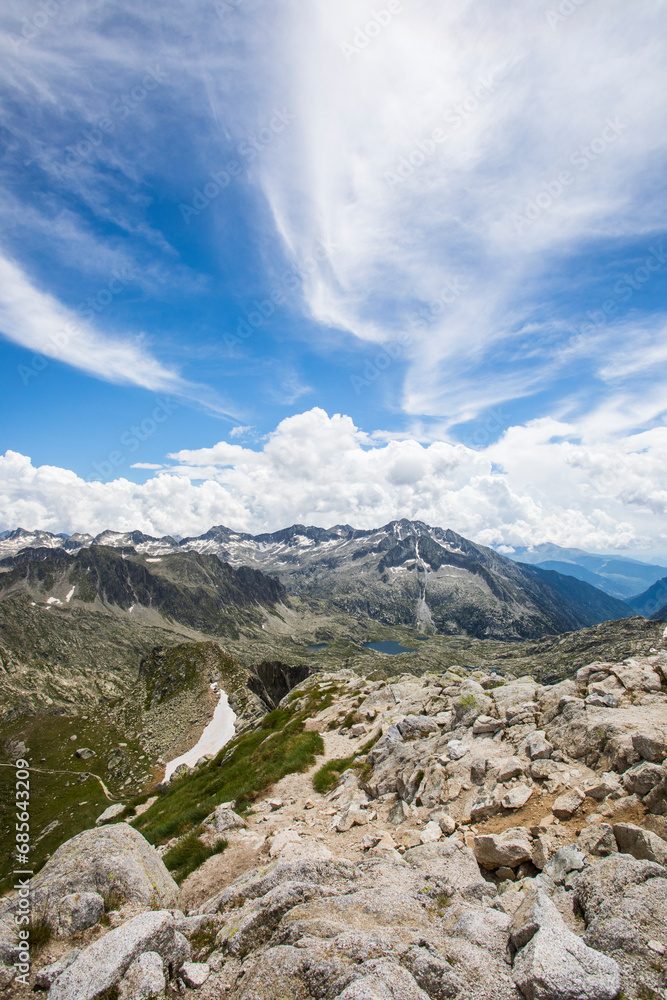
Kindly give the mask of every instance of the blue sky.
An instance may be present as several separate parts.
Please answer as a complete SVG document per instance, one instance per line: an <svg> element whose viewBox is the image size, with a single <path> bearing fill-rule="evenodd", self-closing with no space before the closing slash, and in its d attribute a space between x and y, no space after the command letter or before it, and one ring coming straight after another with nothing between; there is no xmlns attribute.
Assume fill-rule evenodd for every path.
<svg viewBox="0 0 667 1000"><path fill-rule="evenodd" d="M298 521L373 525L397 516L420 517L506 549L546 541L651 557L667 554L665 127L664 1L646 0L637 10L618 0L406 2L224 0L153 4L120 0L7 0L2 11L0 322L2 360L0 524L70 531L125 527L187 535L219 522L255 531Z"/></svg>

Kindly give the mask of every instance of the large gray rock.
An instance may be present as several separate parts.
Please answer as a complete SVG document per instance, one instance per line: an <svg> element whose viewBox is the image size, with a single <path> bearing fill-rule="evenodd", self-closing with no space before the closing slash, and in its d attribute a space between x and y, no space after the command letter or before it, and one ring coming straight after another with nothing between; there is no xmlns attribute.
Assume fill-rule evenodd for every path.
<svg viewBox="0 0 667 1000"><path fill-rule="evenodd" d="M29 885L33 912L44 917L56 932L60 926L60 907L64 898L73 894L97 894L106 898L110 892L131 904L133 908L172 907L177 905L179 890L157 852L142 835L125 823L87 830L61 845ZM0 908L0 921L14 913L18 904L17 899L11 899Z"/></svg>
<svg viewBox="0 0 667 1000"><path fill-rule="evenodd" d="M82 892L78 893L71 893L63 897L58 908L58 935L69 936L96 925L101 919L104 913L105 906L103 897L98 892Z"/></svg>
<svg viewBox="0 0 667 1000"><path fill-rule="evenodd" d="M481 881L481 873L473 851L460 843L447 841L417 846L404 853L404 861L414 868L428 875L430 880L436 880L452 892L463 890Z"/></svg>
<svg viewBox="0 0 667 1000"><path fill-rule="evenodd" d="M613 832L620 852L629 854L638 859L652 861L664 866L667 865L667 843L656 834L629 823L613 824Z"/></svg>
<svg viewBox="0 0 667 1000"><path fill-rule="evenodd" d="M509 781L513 778L523 775L524 771L524 766L518 757L512 756L504 761L501 765L497 780L501 783Z"/></svg>
<svg viewBox="0 0 667 1000"><path fill-rule="evenodd" d="M511 940L518 950L514 960L513 975L514 982L527 1000L614 1000L620 990L620 971L616 962L587 946L568 929L554 905L542 891L538 891L527 899L519 908L512 919Z"/></svg>
<svg viewBox="0 0 667 1000"><path fill-rule="evenodd" d="M410 973L395 962L387 959L377 959L366 962L361 966L360 971L365 974L347 987L339 996L339 1000L430 1000L428 994L423 991Z"/></svg>
<svg viewBox="0 0 667 1000"><path fill-rule="evenodd" d="M219 834L231 830L245 828L247 824L244 819L228 806L222 805L216 808L204 821L204 826L211 828L212 831Z"/></svg>
<svg viewBox="0 0 667 1000"><path fill-rule="evenodd" d="M265 866L247 871L228 886L201 905L198 914L210 914L227 911L233 909L237 910L248 900L258 899L282 884L297 882L313 883L325 887L330 893L346 892L358 878L358 871L352 862L343 859L329 860L303 857L295 860L278 859Z"/></svg>
<svg viewBox="0 0 667 1000"><path fill-rule="evenodd" d="M445 925L446 931L453 936L462 938L479 947L491 952L496 952L500 957L504 954L507 944L510 919L504 912L479 906L466 905L455 909L451 916L447 915Z"/></svg>
<svg viewBox="0 0 667 1000"><path fill-rule="evenodd" d="M533 794L533 790L529 785L522 784L509 789L507 793L501 798L501 804L504 809L520 809L526 804Z"/></svg>
<svg viewBox="0 0 667 1000"><path fill-rule="evenodd" d="M210 967L205 963L185 962L181 969L179 975L186 987L193 989L200 989L208 979L211 971Z"/></svg>
<svg viewBox="0 0 667 1000"><path fill-rule="evenodd" d="M584 793L579 789L575 788L557 797L552 806L552 813L558 818L564 820L570 819L579 808L585 799Z"/></svg>
<svg viewBox="0 0 667 1000"><path fill-rule="evenodd" d="M112 804L97 817L96 824L98 826L106 823L113 819L117 818L126 808L126 803L118 802Z"/></svg>
<svg viewBox="0 0 667 1000"><path fill-rule="evenodd" d="M575 904L584 916L587 928L584 940L589 944L609 954L621 952L627 955L644 954L649 940L660 939L664 936L664 928L667 924L667 870L654 862L636 859L627 854L616 853L586 868L574 879L574 894Z"/></svg>
<svg viewBox="0 0 667 1000"><path fill-rule="evenodd" d="M16 977L16 970L15 966L6 965L2 962L0 962L0 990L4 991L9 987Z"/></svg>
<svg viewBox="0 0 667 1000"><path fill-rule="evenodd" d="M616 840L614 836L612 827L604 822L596 825L589 825L581 832L576 845L579 850L591 855L599 857L606 857L618 851Z"/></svg>
<svg viewBox="0 0 667 1000"><path fill-rule="evenodd" d="M324 894L323 888L313 883L299 882L284 882L276 887L260 898L247 901L239 910L235 910L219 932L216 939L216 945L232 955L241 956L265 943L271 936L285 914L299 905Z"/></svg>
<svg viewBox="0 0 667 1000"><path fill-rule="evenodd" d="M469 677L461 683L458 697L454 699L452 706L456 723L460 725L467 725L472 726L476 718L482 715L487 716L493 703L479 683Z"/></svg>
<svg viewBox="0 0 667 1000"><path fill-rule="evenodd" d="M527 830L523 826L507 830L500 834L488 834L476 835L474 841L474 853L478 863L485 868L493 870L502 867L515 868L525 861L531 860L532 854L532 847Z"/></svg>
<svg viewBox="0 0 667 1000"><path fill-rule="evenodd" d="M166 910L141 913L87 947L58 978L49 992L49 1000L94 1000L103 993L118 985L132 964L145 952L156 952L161 958L170 975L174 975L189 957L189 946L185 938L175 930L173 915Z"/></svg>
<svg viewBox="0 0 667 1000"><path fill-rule="evenodd" d="M81 953L81 949L73 949L57 961L47 966L45 966L36 973L35 982L35 988L39 990L48 990L58 978L76 959Z"/></svg>
<svg viewBox="0 0 667 1000"><path fill-rule="evenodd" d="M646 795L667 776L667 770L657 764L645 761L641 761L624 773L622 781L627 793L636 794L642 797Z"/></svg>
<svg viewBox="0 0 667 1000"><path fill-rule="evenodd" d="M552 879L556 885L563 884L568 874L573 871L580 871L586 866L586 859L584 854L572 845L569 845L557 850L553 856L549 859L543 869L544 873Z"/></svg>
<svg viewBox="0 0 667 1000"><path fill-rule="evenodd" d="M527 738L525 746L526 752L531 761L542 759L548 759L551 755L554 749L553 745L546 740L543 732L536 731Z"/></svg>
<svg viewBox="0 0 667 1000"><path fill-rule="evenodd" d="M405 741L419 739L435 734L439 734L440 730L434 719L428 716L422 715L409 715L398 721L397 728Z"/></svg>
<svg viewBox="0 0 667 1000"><path fill-rule="evenodd" d="M586 796L592 798L597 801L602 801L609 795L620 790L621 784L617 775L612 772L605 772L600 775L590 779L583 784L583 790Z"/></svg>
<svg viewBox="0 0 667 1000"><path fill-rule="evenodd" d="M660 763L667 758L667 737L664 731L655 730L651 732L633 734L632 739L633 747L644 760L655 763Z"/></svg>
<svg viewBox="0 0 667 1000"><path fill-rule="evenodd" d="M120 1000L152 1000L163 995L166 988L166 980L163 960L160 954L154 951L147 951L140 955L130 966L120 984L118 996Z"/></svg>

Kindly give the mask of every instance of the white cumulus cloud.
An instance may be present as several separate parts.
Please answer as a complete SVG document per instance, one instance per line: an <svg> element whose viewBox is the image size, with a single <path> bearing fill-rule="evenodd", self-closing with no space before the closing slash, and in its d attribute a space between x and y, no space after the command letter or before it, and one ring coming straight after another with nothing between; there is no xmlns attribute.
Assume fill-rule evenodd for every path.
<svg viewBox="0 0 667 1000"><path fill-rule="evenodd" d="M350 417L316 408L283 420L257 450L223 441L211 448L184 450L167 456L175 464L159 471L143 485L120 479L106 483L84 481L70 471L49 466L34 468L29 459L12 451L0 459L0 506L6 527L20 526L70 532L139 529L152 534L198 535L215 523L253 532L272 530L297 522L328 526L341 522L369 528L403 516L450 528L484 544L519 546L548 542L597 550L636 550L654 558L667 551L667 427L613 443L584 444L567 438L571 428L552 420L511 428L496 442L479 451L444 439L425 444L413 439L387 441L359 430Z"/></svg>

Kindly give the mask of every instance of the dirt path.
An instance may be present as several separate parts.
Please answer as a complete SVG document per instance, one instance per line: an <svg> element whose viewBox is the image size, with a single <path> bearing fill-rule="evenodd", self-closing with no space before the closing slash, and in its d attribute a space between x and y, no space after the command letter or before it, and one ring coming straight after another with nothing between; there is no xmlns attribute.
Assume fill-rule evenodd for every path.
<svg viewBox="0 0 667 1000"><path fill-rule="evenodd" d="M350 857L360 852L359 842L368 828L356 827L346 835L330 831L331 817L336 810L327 797L316 792L313 787L313 775L326 761L351 756L368 737L353 739L336 731L322 733L326 753L306 772L289 774L259 796L247 818L248 829L230 837L230 845L222 854L214 856L185 880L182 886L182 908L186 911L197 907L248 869L269 859L269 838L282 830L295 830L306 840L314 839L336 856ZM267 800L282 801L283 805L273 810ZM313 807L306 810L305 804L312 801Z"/></svg>
<svg viewBox="0 0 667 1000"><path fill-rule="evenodd" d="M40 768L31 766L27 769L32 772L41 773L56 773L73 775L79 777L84 772L59 769ZM101 778L96 774L92 772L87 773L98 781L107 799L113 802L120 801L119 797L114 796L111 794ZM0 766L5 767L9 767L15 769L15 764L9 764L1 763Z"/></svg>

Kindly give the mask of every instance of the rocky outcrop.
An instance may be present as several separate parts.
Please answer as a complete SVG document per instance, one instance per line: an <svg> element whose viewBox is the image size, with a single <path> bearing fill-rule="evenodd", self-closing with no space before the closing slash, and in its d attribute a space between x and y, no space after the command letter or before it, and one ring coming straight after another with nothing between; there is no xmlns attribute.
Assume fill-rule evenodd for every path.
<svg viewBox="0 0 667 1000"><path fill-rule="evenodd" d="M584 944L581 939L569 930L559 912L545 893L539 891L526 899L515 913L511 923L511 943L517 950L513 967L513 979L526 1000L615 1000L620 990L620 971L616 962Z"/></svg>
<svg viewBox="0 0 667 1000"><path fill-rule="evenodd" d="M307 678L310 673L310 667L304 664L292 666L278 661L264 661L249 667L248 688L259 697L269 710L275 708L286 695L298 684Z"/></svg>
<svg viewBox="0 0 667 1000"><path fill-rule="evenodd" d="M159 977L155 959L143 957L148 953L157 955L163 968L170 977L177 973L190 954L190 949L185 938L175 930L173 915L164 909L139 915L113 930L81 952L70 966L57 977L49 992L49 1000L94 1000L120 983L127 972L131 978L125 991L125 996L133 997L148 984L164 986L165 976Z"/></svg>
<svg viewBox="0 0 667 1000"><path fill-rule="evenodd" d="M71 934L91 926L103 915L105 900L111 898L133 910L175 906L179 893L178 887L166 869L156 850L133 828L124 823L85 831L61 846L38 874L30 880L29 888L33 918L41 917L59 934ZM0 909L0 924L18 909L18 900L10 898Z"/></svg>

